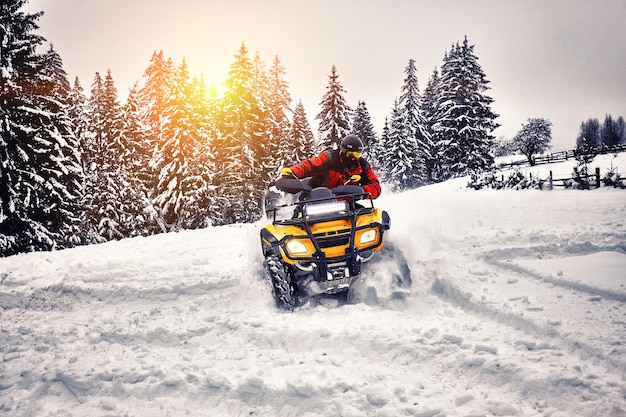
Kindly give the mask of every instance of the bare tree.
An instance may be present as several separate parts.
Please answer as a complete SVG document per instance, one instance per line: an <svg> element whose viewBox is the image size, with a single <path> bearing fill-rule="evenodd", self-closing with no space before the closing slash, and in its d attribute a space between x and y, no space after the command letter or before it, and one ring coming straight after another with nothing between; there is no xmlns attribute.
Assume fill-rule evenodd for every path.
<svg viewBox="0 0 626 417"><path fill-rule="evenodd" d="M529 118L526 124L523 124L521 129L513 139L514 146L525 156L526 156L531 166L535 165L534 155L542 153L551 148L551 130L552 124L548 119L540 118Z"/></svg>

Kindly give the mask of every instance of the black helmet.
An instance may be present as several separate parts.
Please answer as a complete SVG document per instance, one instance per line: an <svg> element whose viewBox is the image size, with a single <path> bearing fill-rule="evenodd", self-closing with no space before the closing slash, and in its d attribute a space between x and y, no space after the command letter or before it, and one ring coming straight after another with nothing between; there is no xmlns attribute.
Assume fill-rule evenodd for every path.
<svg viewBox="0 0 626 417"><path fill-rule="evenodd" d="M359 137L355 135L348 135L342 139L340 147L341 154L345 156L349 152L353 152L358 154L357 160L363 151L364 146L363 143Z"/></svg>

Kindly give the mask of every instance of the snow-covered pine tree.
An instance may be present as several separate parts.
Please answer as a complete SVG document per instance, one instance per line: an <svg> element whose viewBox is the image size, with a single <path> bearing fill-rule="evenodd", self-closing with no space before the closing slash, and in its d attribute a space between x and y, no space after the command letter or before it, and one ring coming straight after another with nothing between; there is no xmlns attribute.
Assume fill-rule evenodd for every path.
<svg viewBox="0 0 626 417"><path fill-rule="evenodd" d="M155 51L152 56L150 62L143 75L145 79L143 86L138 90L137 97L140 119L143 125L147 128L147 132L144 137L145 147L151 158L160 136L159 130L162 116L164 112L165 102L165 98L172 83L175 76L176 68L171 58L166 59L162 51L157 52ZM152 181L146 186L151 192L150 198L156 188L158 180L158 172L153 172Z"/></svg>
<svg viewBox="0 0 626 417"><path fill-rule="evenodd" d="M390 178L388 172L388 166L386 166L385 154L386 146L390 140L390 129L389 118L385 117L384 123L380 139L368 150L369 157L372 162L377 167L377 175L380 181L388 183Z"/></svg>
<svg viewBox="0 0 626 417"><path fill-rule="evenodd" d="M610 114L607 114L600 130L600 138L601 146L604 147L611 148L619 145L622 139L623 133L624 121L622 117L621 122L621 128L619 120L614 120Z"/></svg>
<svg viewBox="0 0 626 417"><path fill-rule="evenodd" d="M291 127L290 117L292 116L291 103L291 99L287 83L284 78L285 72L285 68L277 56L275 56L273 63L269 70L268 77L268 87L267 108L266 117L264 118L265 130L269 135L267 142L267 160L261 161L264 168L263 171L267 180L266 187L281 167L285 165L285 160L283 150L290 143ZM293 153L294 148L285 151Z"/></svg>
<svg viewBox="0 0 626 417"><path fill-rule="evenodd" d="M120 192L120 199L124 203L120 221L122 233L127 237L142 236L147 236L166 230L159 225L160 218L149 196L153 193L150 185L154 183L154 172L150 164L152 153L152 144L146 140L148 136L148 128L142 121L138 101L138 96L137 84L130 91L126 102L122 109L121 120L121 129L119 135L119 142L120 158L117 170L121 185Z"/></svg>
<svg viewBox="0 0 626 417"><path fill-rule="evenodd" d="M53 182L58 181L67 190L64 195L57 197L50 195L50 205L65 211L64 216L67 222L63 227L60 238L57 242L57 248L73 247L83 243L81 235L80 214L82 210L82 200L84 188L84 178L81 160L80 142L76 133L78 123L74 125L72 117L72 103L71 88L61 58L51 44L50 48L44 56L44 67L42 73L47 76L50 83L50 95L42 103L43 108L57 115L56 128L51 130L52 135L61 135L57 140L60 153L65 156L65 161L60 157L56 167L49 167L42 163L41 169L47 169L50 176L49 181ZM50 155L53 159L56 155ZM60 201L55 201L56 197Z"/></svg>
<svg viewBox="0 0 626 417"><path fill-rule="evenodd" d="M317 147L318 152L328 149L337 148L342 138L349 134L351 130L350 122L351 116L351 109L347 104L343 94L347 92L339 81L336 66L333 64L326 91L320 104L322 108L316 118L319 122L318 132L320 141Z"/></svg>
<svg viewBox="0 0 626 417"><path fill-rule="evenodd" d="M432 152L433 144L422 109L422 97L420 96L415 64L414 60L410 59L405 71L406 76L401 91L402 93L399 98L399 104L404 114L405 123L407 124L407 134L414 139L415 146L415 150L410 153L414 155L412 178L408 179L407 187L415 187L424 184L428 179L428 172L427 161L432 158ZM406 141L408 146L411 141Z"/></svg>
<svg viewBox="0 0 626 417"><path fill-rule="evenodd" d="M32 32L38 29L37 22L42 13L30 14L20 11L27 0L3 0L0 4L0 43L2 50L0 57L0 168L0 257L26 251L45 250L66 245L63 239L74 223L74 211L81 192L81 176L79 151L75 146L75 137L69 117L69 108L67 100L68 86L60 58L53 49L43 56L35 51L46 39Z"/></svg>
<svg viewBox="0 0 626 417"><path fill-rule="evenodd" d="M619 140L618 145L622 145L626 144L626 123L623 117L624 116L619 116L616 122L616 129L620 139Z"/></svg>
<svg viewBox="0 0 626 417"><path fill-rule="evenodd" d="M499 116L491 110L492 98L485 94L489 87L484 73L473 50L474 46L469 44L466 36L461 46L457 43L445 58L442 66L433 132L441 180L473 172L485 170L493 165L493 130L499 126L494 120Z"/></svg>
<svg viewBox="0 0 626 417"><path fill-rule="evenodd" d="M435 171L437 165L436 161L435 146L433 139L433 126L436 120L437 104L437 98L439 94L439 73L437 68L435 68L428 81L422 97L421 109L428 134L431 140L431 152L425 161L427 173L427 182L433 182L433 180L437 175Z"/></svg>
<svg viewBox="0 0 626 417"><path fill-rule="evenodd" d="M171 59L165 59L163 51L154 52L152 56L149 65L144 72L145 83L138 93L139 104L142 111L142 118L144 123L153 128L158 127L164 108L165 96L175 72L175 67Z"/></svg>
<svg viewBox="0 0 626 417"><path fill-rule="evenodd" d="M376 147L378 140L365 101L360 100L353 114L352 127L352 133L358 136L363 141L365 149L365 156L371 160L373 155L372 150Z"/></svg>
<svg viewBox="0 0 626 417"><path fill-rule="evenodd" d="M281 146L279 150L280 157L282 162L282 166L288 167L293 165L313 156L315 145L315 138L312 130L304 107L301 99L296 106L294 112L290 135L287 139Z"/></svg>
<svg viewBox="0 0 626 417"><path fill-rule="evenodd" d="M85 214L86 206L88 161L88 150L84 147L89 143L91 134L90 129L89 102L77 76L68 97L69 109L69 116L72 121L77 144L79 150L82 178L82 186L83 194L81 197L80 206L76 213L79 219L78 229L76 233L72 233L67 237L73 240L75 245L84 244L89 243L88 234L89 227L85 222L86 216Z"/></svg>
<svg viewBox="0 0 626 417"><path fill-rule="evenodd" d="M258 85L255 81L255 76L253 63L250 59L246 47L242 44L229 71L228 79L224 82L226 89L223 102L222 138L221 143L217 147L219 154L217 155L220 192L229 206L223 211L227 223L245 222L254 221L260 217L262 201L256 198L255 187L258 187L258 177L259 165L257 152L260 138L264 133L262 123L263 105L261 92L257 90Z"/></svg>
<svg viewBox="0 0 626 417"><path fill-rule="evenodd" d="M85 218L83 222L88 227L90 240L95 243L127 237L122 222L125 202L120 200L121 190L123 186L123 181L118 172L120 159L123 152L119 139L122 125L122 109L117 96L117 91L110 69L104 79L97 72L92 85L89 107L91 138L84 147L87 155L86 202Z"/></svg>
<svg viewBox="0 0 626 417"><path fill-rule="evenodd" d="M582 122L580 128L578 137L576 142L577 148L584 148L588 149L599 148L601 139L600 132L600 121L596 118L589 118L586 122Z"/></svg>
<svg viewBox="0 0 626 417"><path fill-rule="evenodd" d="M405 190L414 187L415 181L415 174L414 165L416 148L414 137L409 134L408 125L405 118L405 113L401 107L398 99L395 99L392 111L391 118L386 139L384 140L383 149L379 156L381 162L386 176L385 179L395 190Z"/></svg>
<svg viewBox="0 0 626 417"><path fill-rule="evenodd" d="M151 165L160 174L155 193L154 203L170 231L206 227L212 223L208 205L204 204L208 193L211 191L211 179L204 158L208 143L206 121L205 116L201 115L193 100L194 93L186 62L183 61L169 87L169 92L163 99L164 108L160 118L161 122L158 129L160 136Z"/></svg>

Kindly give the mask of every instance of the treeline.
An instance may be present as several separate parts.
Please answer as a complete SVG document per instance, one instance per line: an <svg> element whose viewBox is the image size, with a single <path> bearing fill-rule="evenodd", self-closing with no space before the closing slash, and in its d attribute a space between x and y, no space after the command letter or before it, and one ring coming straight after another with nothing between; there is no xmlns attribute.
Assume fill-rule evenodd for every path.
<svg viewBox="0 0 626 417"><path fill-rule="evenodd" d="M591 118L586 121L581 123L579 134L576 141L577 149L588 149L611 148L615 147L619 145L626 144L626 124L622 115L615 119L610 114L606 115L602 125L597 118Z"/></svg>
<svg viewBox="0 0 626 417"><path fill-rule="evenodd" d="M120 104L112 73L96 73L87 96L78 78L70 85L59 54L51 46L44 54L36 51L46 41L35 33L40 14L25 14L19 10L28 0L6 0L0 6L0 41L3 46L0 67L0 256L29 251L68 247L130 237L256 220L261 216L263 195L281 166L287 166L335 145L348 133L357 133L367 145L368 156L381 179L396 189L406 189L488 168L493 164L493 135L497 116L491 109L492 100L486 93L489 85L468 40L454 44L444 56L442 67L433 72L422 95L419 90L414 60L410 60L404 71L406 76L380 136L374 131L366 104L361 100L353 110L345 101L345 92L334 65L319 107L317 136L313 133L301 101L293 107L284 68L277 56L268 67L258 54L251 56L243 44L234 56L222 94L189 71L185 61L177 64L160 52L154 53L140 83L136 83L124 104Z"/></svg>

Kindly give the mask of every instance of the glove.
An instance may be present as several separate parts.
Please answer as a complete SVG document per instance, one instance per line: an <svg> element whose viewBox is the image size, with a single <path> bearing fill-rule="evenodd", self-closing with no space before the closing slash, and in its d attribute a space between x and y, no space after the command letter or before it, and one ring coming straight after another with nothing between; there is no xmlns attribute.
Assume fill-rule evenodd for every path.
<svg viewBox="0 0 626 417"><path fill-rule="evenodd" d="M283 177L294 177L294 175L291 169L292 168L284 167L286 168L282 168L280 172Z"/></svg>
<svg viewBox="0 0 626 417"><path fill-rule="evenodd" d="M358 184L360 182L361 178L361 176L359 175L352 175L349 182L351 183L349 184Z"/></svg>

